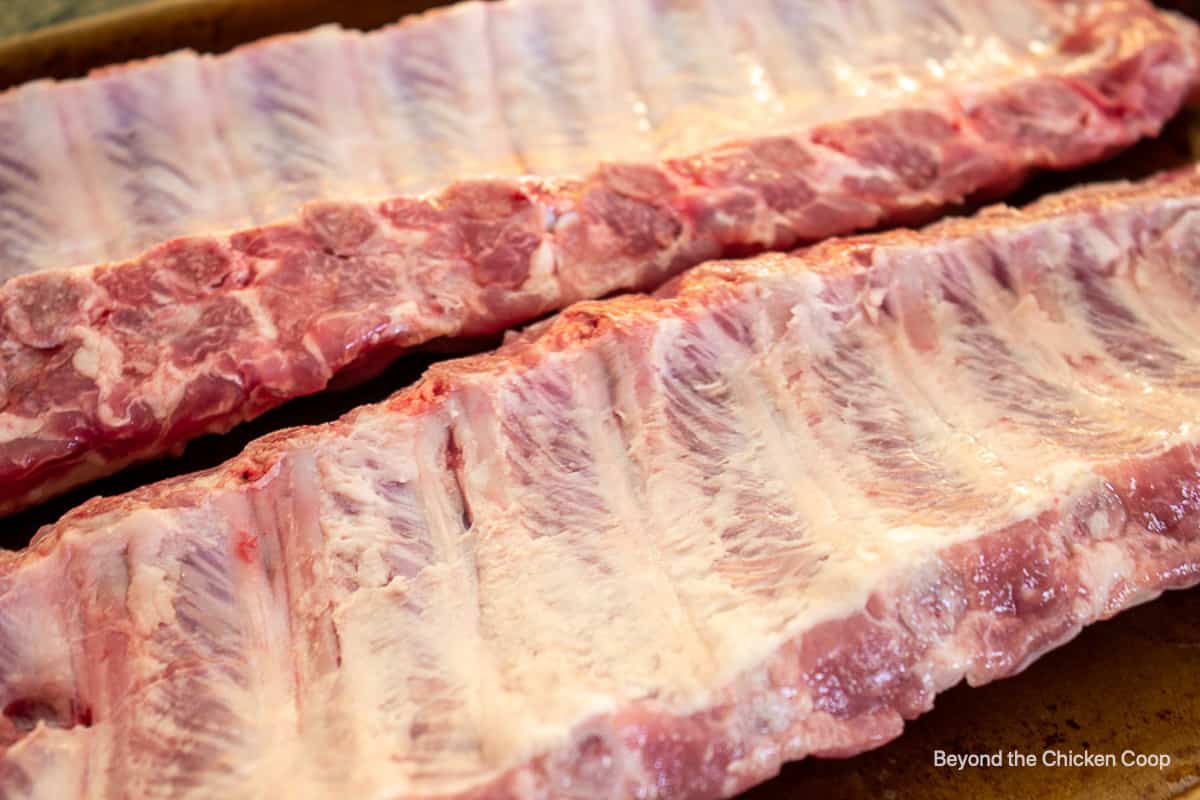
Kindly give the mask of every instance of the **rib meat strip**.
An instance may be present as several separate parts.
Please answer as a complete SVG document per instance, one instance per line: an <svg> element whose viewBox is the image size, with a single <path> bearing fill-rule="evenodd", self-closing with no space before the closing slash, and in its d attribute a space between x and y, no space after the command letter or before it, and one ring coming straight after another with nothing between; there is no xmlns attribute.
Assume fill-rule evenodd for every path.
<svg viewBox="0 0 1200 800"><path fill-rule="evenodd" d="M251 201L264 194L299 201L275 176L246 165L254 154L302 159L319 141L341 149L328 174L354 177L377 152L413 165L436 162L426 187L464 172L462 135L520 154L518 170L558 177L464 179L428 196L400 195L378 202L313 202L292 220L218 235L174 239L133 260L23 275L0 288L0 515L136 461L174 452L201 433L223 431L286 400L369 375L403 352L436 339L489 335L579 300L660 284L672 274L714 256L772 249L925 214L976 191L1008 188L1030 168L1078 165L1155 131L1176 108L1197 72L1197 29L1138 0L1071 3L812 2L643 4L622 0L625 51L587 20L606 5L518 1L466 7L367 36L327 32L276 41L210 62L181 56L43 92L113 92L127 115L96 99L93 106L135 123L162 105L119 87L183 68L252 72L221 98L275 87L281 97L244 102L284 114L279 131L301 130L295 143L247 112L223 115L235 155L195 162L200 175L221 182L223 158ZM380 95L366 106L399 115L380 127L390 145L348 144L327 129L345 123L365 137L363 122L279 88L284 76L326 79L316 54L267 69L275 53L322 43L320 52L391 60L384 80L363 66L364 79L333 84ZM87 196L55 180L35 184L74 199L4 194L22 181L0 181L0 212L12 211L0 237L44 230L49 241L83 241L54 226L85 224L68 203ZM486 113L486 98L464 97L450 87L480 86L474 72L438 71L448 52L469 60L490 52L502 132L426 108L425 89L448 92L474 114ZM160 152L196 138L195 155L221 140L188 124L188 136L130 134L118 140L147 150L140 160L116 148L95 185L118 188L129 163L153 163L174 180L186 171ZM117 201L101 200L105 230L129 230L140 217ZM158 182L135 191L134 206L159 212L171 206ZM61 155L0 160L0 168L32 176L39 157L60 169ZM492 46L450 47L462 31L485 29ZM47 112L19 91L8 103L30 102L25 122ZM398 118L423 126L419 135L400 131ZM102 124L80 122L78 138ZM306 174L280 161L281 175Z"/></svg>
<svg viewBox="0 0 1200 800"><path fill-rule="evenodd" d="M171 238L247 228L291 218L307 200L351 200L440 191L453 180L487 176L583 177L610 160L646 163L695 155L728 140L801 131L822 123L876 115L887 108L930 107L945 113L946 92L1011 138L1021 136L1024 116L1061 137L1084 129L1076 149L1028 136L1042 160L1075 159L1076 152L1125 142L1159 123L1175 102L1189 29L1138 0L1063 2L1056 0L856 0L850 4L833 0L509 0L441 9L368 34L328 26L307 33L271 38L216 57L187 52L98 71L84 80L32 83L0 96L0 279L42 269L127 260ZM851 130L829 142L835 149L888 150ZM1124 112L1131 105L1134 118L1114 127L1086 117ZM931 165L911 155L904 163L917 180ZM999 89L1006 100L978 106Z"/></svg>
<svg viewBox="0 0 1200 800"><path fill-rule="evenodd" d="M1137 184L1104 185L933 227L827 243L799 253L698 266L656 293L578 304L484 356L441 363L413 387L328 425L274 433L219 469L87 503L41 533L29 550L0 556L0 789L9 798L195 797L532 798L727 797L773 775L786 759L850 755L886 742L958 680L979 684L1014 673L1091 622L1200 579L1200 335L1200 171Z"/></svg>

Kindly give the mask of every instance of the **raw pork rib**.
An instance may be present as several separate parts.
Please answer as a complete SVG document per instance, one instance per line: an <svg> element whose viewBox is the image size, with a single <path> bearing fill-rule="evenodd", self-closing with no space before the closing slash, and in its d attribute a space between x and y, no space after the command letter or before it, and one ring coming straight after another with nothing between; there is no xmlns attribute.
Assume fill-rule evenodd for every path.
<svg viewBox="0 0 1200 800"><path fill-rule="evenodd" d="M603 161L649 162L693 155L730 139L796 132L821 123L916 106L947 114L947 90L994 136L1033 146L1037 152L1014 155L1010 169L1075 160L1153 128L1174 105L1184 64L1180 38L1193 36L1180 21L1156 14L1141 0L1062 2L1055 0L854 0L508 0L497 4L469 3L417 17L368 35L327 26L308 33L268 39L216 58L188 52L100 71L85 80L33 83L0 96L0 279L41 269L126 260L170 238L256 226L291 217L308 200L352 200L441 190L453 180L487 176L585 176ZM940 203L962 186L926 187L940 157L905 148L892 153L885 120L878 131L834 128L828 146L904 169ZM986 167L968 160L952 167L970 189ZM1115 126L1105 120L1131 108L1135 118Z"/></svg>
<svg viewBox="0 0 1200 800"><path fill-rule="evenodd" d="M799 254L697 267L658 294L579 304L488 355L436 365L418 385L329 425L274 434L220 469L86 504L0 564L0 791L8 798L196 797L531 798L708 798L735 794L806 754L845 756L884 743L962 677L976 684L1012 674L1089 623L1200 577L1200 172L1187 172L1145 184L1100 186L1047 200L1024 212L1001 209L927 229L829 243Z"/></svg>
<svg viewBox="0 0 1200 800"><path fill-rule="evenodd" d="M1200 46L1192 24L1156 12L1138 0L1071 3L775 2L654 4L621 0L623 56L603 19L604 4L523 1L469 6L368 36L327 31L250 48L207 62L184 55L58 88L33 87L8 99L30 107L16 116L35 125L37 155L0 160L0 234L86 244L87 209L64 213L90 197L100 230L130 231L122 255L165 231L153 216L179 200L171 221L221 208L261 220L290 208L309 193L440 186L479 169L555 176L453 182L437 195L309 204L296 220L213 237L178 238L130 261L11 279L0 289L0 515L120 467L178 449L201 432L223 431L290 398L322 390L335 375L348 382L437 337L489 335L579 300L654 285L716 254L785 248L832 234L922 215L979 189L1010 187L1030 167L1065 167L1100 156L1160 127L1196 76ZM127 201L75 191L67 182L35 180L44 157L49 170L70 161L41 144L67 147L124 120L88 169L104 191L129 191ZM218 121L231 147L215 152L222 138L160 98L193 91L204 79L188 70L224 75L217 96L237 106ZM325 87L327 56L368 58L362 81L329 78L333 87L356 86L380 115L372 125L330 108L355 93ZM87 95L89 112L67 113L76 136L44 133L37 92L62 99ZM167 191L162 181L194 189L235 176L238 190L203 202ZM186 132L142 131L156 108ZM285 79L319 74L311 104ZM426 170L418 180L365 178L404 166ZM480 97L479 70L497 66L495 86ZM458 45L486 30L490 45ZM372 167L372 153L393 159L391 167ZM149 174L123 172L130 164L156 166ZM368 129L395 147L361 140ZM179 141L192 165L175 164Z"/></svg>

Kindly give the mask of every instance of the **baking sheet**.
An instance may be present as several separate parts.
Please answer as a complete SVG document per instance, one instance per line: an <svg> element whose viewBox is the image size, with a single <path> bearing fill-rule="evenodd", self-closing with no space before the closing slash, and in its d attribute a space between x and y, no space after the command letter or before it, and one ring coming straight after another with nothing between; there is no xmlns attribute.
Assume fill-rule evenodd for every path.
<svg viewBox="0 0 1200 800"><path fill-rule="evenodd" d="M780 777L749 792L744 800L792 800L796 798L1080 798L1183 798L1200 800L1200 589L1172 594L1087 630L1074 641L1044 657L1020 676L978 689L961 686L939 696L934 711L911 724L901 739L861 757L843 760L807 760L786 767ZM0 88L43 77L72 77L104 65L167 52L183 47L216 53L262 36L337 21L349 27L372 28L436 3L412 1L336 3L319 0L180 0L152 3L0 42ZM434 356L409 357L356 391L297 400L223 437L207 437L192 444L184 458L137 468L0 523L0 545L22 547L37 529L94 494L115 494L159 478L212 466L237 453L250 439L283 426L327 421L359 404L379 400L413 380ZM1088 180L1135 177L1192 160L1200 150L1200 111L1189 111L1173 122L1161 137L1107 163L1083 171L1035 178L1013 202ZM955 769L934 764L937 752L959 755L1017 752L1040 763L1047 754L1168 754L1172 760L1168 767L1078 767L1012 766ZM1178 0L1172 5L1193 14L1200 12L1198 0Z"/></svg>

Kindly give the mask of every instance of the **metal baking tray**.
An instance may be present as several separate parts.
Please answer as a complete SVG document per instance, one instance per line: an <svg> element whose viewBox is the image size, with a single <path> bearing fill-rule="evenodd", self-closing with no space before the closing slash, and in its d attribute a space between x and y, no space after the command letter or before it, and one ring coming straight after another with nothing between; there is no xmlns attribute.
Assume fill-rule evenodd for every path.
<svg viewBox="0 0 1200 800"><path fill-rule="evenodd" d="M745 794L745 800L797 800L801 798L920 798L924 800L959 798L1074 798L1079 800L1200 798L1200 589L1171 594L1086 630L1072 642L1042 658L1022 674L975 690L961 685L937 697L935 710L910 724L901 738L868 754L845 760L810 759L786 766L779 777ZM145 4L0 41L0 89L38 78L75 77L97 67L186 48L217 53L266 35L303 29L330 21L367 30L440 3L405 0L335 3L330 0L174 0ZM0 529L0 546L23 547L35 530L93 494L113 494L159 478L211 466L235 454L249 439L282 426L326 421L359 404L378 400L413 380L434 356L408 357L369 384L348 392L297 400L227 435L195 441L183 458L136 468L6 521ZM1024 202L1040 194L1090 180L1141 177L1156 170L1193 160L1200 151L1200 111L1186 111L1158 137L1107 163L1082 171L1037 177L1012 202ZM1168 767L1040 766L1046 753L1085 753L1169 754ZM956 754L1017 752L1034 758L1038 766L978 767L958 770L935 764L937 751ZM1171 5L1193 14L1200 12L1200 0L1177 0Z"/></svg>

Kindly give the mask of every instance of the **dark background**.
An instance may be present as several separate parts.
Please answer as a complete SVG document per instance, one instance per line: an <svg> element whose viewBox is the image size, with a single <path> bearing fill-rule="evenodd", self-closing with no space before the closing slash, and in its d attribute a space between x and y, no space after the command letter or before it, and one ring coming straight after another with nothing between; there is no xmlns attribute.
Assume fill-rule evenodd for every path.
<svg viewBox="0 0 1200 800"><path fill-rule="evenodd" d="M26 32L49 25L63 22L77 17L99 13L136 3L139 0L7 0L0 8L0 37L9 36Z"/></svg>

